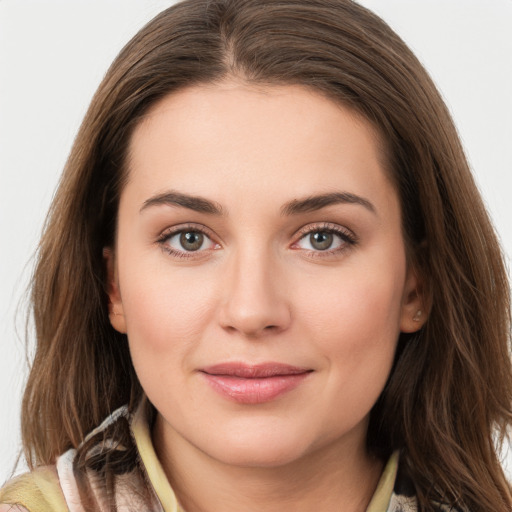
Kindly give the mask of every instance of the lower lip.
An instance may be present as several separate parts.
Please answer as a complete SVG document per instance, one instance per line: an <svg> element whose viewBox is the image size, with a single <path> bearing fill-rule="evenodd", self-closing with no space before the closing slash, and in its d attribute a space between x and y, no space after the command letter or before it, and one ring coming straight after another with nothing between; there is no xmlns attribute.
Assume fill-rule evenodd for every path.
<svg viewBox="0 0 512 512"><path fill-rule="evenodd" d="M217 392L226 398L235 402L245 404L257 404L271 401L297 387L310 373L305 373L286 375L279 375L261 378L244 378L225 375L215 375L203 373L210 386Z"/></svg>

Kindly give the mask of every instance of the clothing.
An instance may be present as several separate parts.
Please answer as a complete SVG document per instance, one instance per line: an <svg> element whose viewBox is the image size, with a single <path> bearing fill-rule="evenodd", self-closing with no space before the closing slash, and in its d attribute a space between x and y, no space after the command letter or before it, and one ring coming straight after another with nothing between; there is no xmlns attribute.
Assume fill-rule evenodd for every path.
<svg viewBox="0 0 512 512"><path fill-rule="evenodd" d="M130 415L127 407L120 408L88 435L84 443L90 444L86 452L88 464L85 470L81 466L81 458L75 449L69 450L59 457L55 467L44 467L11 480L0 492L0 503L20 504L29 512L88 512L92 510L107 511L107 497L114 496L117 512L185 512L180 506L155 453L150 436L150 407L146 401L142 401L135 414ZM398 469L398 453L394 453L387 463L366 512L417 512L417 506L412 485ZM103 474L106 453L112 468L118 467L113 478L106 478ZM120 444L118 436L114 438L112 432L121 433L125 425L129 433Z"/></svg>

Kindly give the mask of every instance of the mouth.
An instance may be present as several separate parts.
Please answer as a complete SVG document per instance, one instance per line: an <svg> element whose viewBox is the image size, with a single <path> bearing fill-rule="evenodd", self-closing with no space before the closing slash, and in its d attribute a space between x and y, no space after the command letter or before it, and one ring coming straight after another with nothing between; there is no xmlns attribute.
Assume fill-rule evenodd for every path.
<svg viewBox="0 0 512 512"><path fill-rule="evenodd" d="M204 368L200 370L207 382L215 391L228 400L243 404L257 404L271 401L297 387L311 374L313 370L274 362L254 365L238 362L233 363L224 363Z"/></svg>

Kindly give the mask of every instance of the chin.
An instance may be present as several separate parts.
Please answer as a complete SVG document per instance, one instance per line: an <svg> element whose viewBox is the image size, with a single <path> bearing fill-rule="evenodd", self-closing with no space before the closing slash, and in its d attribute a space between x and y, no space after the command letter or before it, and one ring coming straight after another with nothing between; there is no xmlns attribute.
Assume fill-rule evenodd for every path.
<svg viewBox="0 0 512 512"><path fill-rule="evenodd" d="M261 468L274 468L281 467L294 462L301 458L303 454L298 452L297 447L292 450L282 449L282 447L278 450L274 447L239 447L225 447L222 452L218 454L217 460L223 463L231 466Z"/></svg>
<svg viewBox="0 0 512 512"><path fill-rule="evenodd" d="M267 432L252 432L245 430L244 435L236 434L228 434L206 443L202 442L202 446L196 446L201 450L220 462L229 465L241 467L251 467L270 468L283 466L301 459L308 451L308 447L303 444L304 437L291 435L287 432L279 432L275 431Z"/></svg>

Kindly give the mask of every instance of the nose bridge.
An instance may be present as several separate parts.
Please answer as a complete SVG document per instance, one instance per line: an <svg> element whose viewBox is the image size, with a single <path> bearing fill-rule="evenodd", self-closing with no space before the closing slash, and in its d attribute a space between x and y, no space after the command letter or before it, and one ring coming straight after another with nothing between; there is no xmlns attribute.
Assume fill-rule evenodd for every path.
<svg viewBox="0 0 512 512"><path fill-rule="evenodd" d="M221 315L221 323L224 328L253 336L271 331L275 332L284 330L288 325L291 317L288 301L284 289L285 276L281 270L277 255L273 253L272 248L252 243L247 243L233 251L230 260L230 270L226 277L224 299Z"/></svg>

